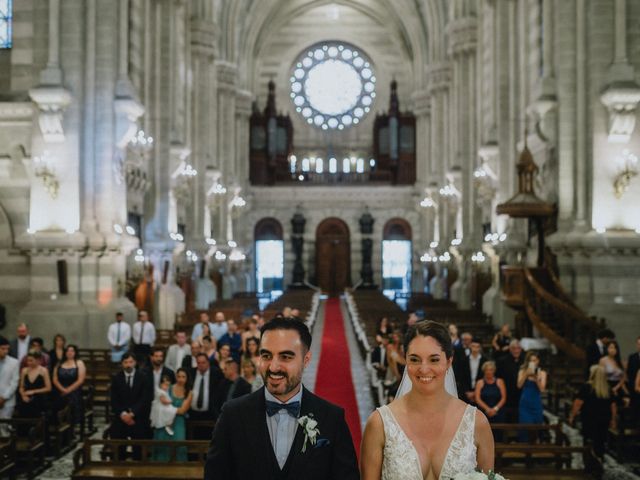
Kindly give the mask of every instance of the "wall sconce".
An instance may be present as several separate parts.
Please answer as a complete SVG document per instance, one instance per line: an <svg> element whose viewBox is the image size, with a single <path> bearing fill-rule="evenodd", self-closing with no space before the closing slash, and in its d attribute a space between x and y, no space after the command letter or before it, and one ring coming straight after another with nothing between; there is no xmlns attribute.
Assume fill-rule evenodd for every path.
<svg viewBox="0 0 640 480"><path fill-rule="evenodd" d="M622 164L622 171L615 177L613 185L616 198L621 198L628 188L630 183L631 179L639 174L638 169L638 157L632 153L627 149L622 151L622 155L617 157L616 160L619 164Z"/></svg>
<svg viewBox="0 0 640 480"><path fill-rule="evenodd" d="M59 188L59 182L52 165L53 160L48 151L45 151L42 157L34 157L34 173L35 177L40 178L43 184L45 189L52 199L57 199Z"/></svg>

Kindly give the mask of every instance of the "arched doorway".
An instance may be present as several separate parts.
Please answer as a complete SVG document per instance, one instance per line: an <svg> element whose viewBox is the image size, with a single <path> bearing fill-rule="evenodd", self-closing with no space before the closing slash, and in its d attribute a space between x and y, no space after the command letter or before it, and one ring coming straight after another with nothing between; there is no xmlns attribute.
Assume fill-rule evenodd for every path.
<svg viewBox="0 0 640 480"><path fill-rule="evenodd" d="M348 225L338 218L328 218L320 223L316 231L316 280L320 288L332 296L338 295L343 292L345 288L351 285L350 268L350 239Z"/></svg>

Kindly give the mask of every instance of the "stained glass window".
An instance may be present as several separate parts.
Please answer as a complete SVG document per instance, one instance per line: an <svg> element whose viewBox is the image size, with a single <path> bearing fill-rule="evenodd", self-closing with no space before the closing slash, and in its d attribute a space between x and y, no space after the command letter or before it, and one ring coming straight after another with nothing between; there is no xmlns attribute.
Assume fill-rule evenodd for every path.
<svg viewBox="0 0 640 480"><path fill-rule="evenodd" d="M341 130L347 127L358 124L370 110L376 95L375 90L376 79L371 62L360 49L344 42L324 42L314 45L305 50L294 63L290 79L291 87L290 95L296 109L308 123L324 130L335 129Z"/></svg>
<svg viewBox="0 0 640 480"><path fill-rule="evenodd" d="M0 0L0 49L7 49L12 47L12 0Z"/></svg>

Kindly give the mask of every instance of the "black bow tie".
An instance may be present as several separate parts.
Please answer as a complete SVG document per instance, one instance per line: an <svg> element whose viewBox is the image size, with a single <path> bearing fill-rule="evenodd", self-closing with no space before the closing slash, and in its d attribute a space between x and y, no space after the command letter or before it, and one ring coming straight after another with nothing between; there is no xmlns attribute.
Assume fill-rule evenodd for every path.
<svg viewBox="0 0 640 480"><path fill-rule="evenodd" d="M300 409L300 402L298 401L285 404L280 403L267 400L266 403L266 411L268 416L271 417L277 413L282 410L286 410L288 414L297 419Z"/></svg>

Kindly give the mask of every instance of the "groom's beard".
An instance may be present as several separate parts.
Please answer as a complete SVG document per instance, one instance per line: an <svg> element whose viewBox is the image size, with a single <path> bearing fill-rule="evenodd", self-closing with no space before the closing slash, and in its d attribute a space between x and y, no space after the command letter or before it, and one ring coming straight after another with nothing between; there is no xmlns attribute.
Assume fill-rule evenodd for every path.
<svg viewBox="0 0 640 480"><path fill-rule="evenodd" d="M283 371L279 372L271 372L267 370L263 376L264 383L267 389L271 394L278 395L285 395L296 389L301 382L302 376L302 371L300 371L298 375L291 376L286 372ZM279 383L273 386L270 382L271 375L283 376L282 380L278 379Z"/></svg>

